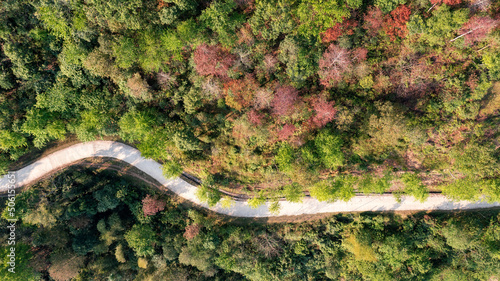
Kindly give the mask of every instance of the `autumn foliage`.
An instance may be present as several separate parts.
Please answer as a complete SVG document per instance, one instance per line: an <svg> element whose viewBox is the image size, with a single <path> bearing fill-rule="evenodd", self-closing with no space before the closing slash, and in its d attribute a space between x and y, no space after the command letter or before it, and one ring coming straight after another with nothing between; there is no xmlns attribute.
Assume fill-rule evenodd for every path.
<svg viewBox="0 0 500 281"><path fill-rule="evenodd" d="M312 98L311 103L315 115L312 118L312 123L315 127L320 128L324 126L328 123L334 119L337 111L334 106L335 105L335 101L328 101L322 96L316 96Z"/></svg>
<svg viewBox="0 0 500 281"><path fill-rule="evenodd" d="M319 75L321 80L321 84L327 87L332 87L341 80L344 73L351 69L352 65L352 62L350 58L350 54L348 50L333 44L331 44L325 52L322 57L319 61Z"/></svg>
<svg viewBox="0 0 500 281"><path fill-rule="evenodd" d="M261 125L263 121L264 117L264 115L256 110L254 109L251 110L247 112L247 117L250 122L255 125Z"/></svg>
<svg viewBox="0 0 500 281"><path fill-rule="evenodd" d="M191 224L186 227L183 235L187 240L191 240L196 237L199 233L201 228L200 229L200 225L196 224Z"/></svg>
<svg viewBox="0 0 500 281"><path fill-rule="evenodd" d="M384 31L389 35L393 42L397 37L403 38L407 36L408 31L406 25L410 17L411 12L410 8L404 5L400 5L388 15L386 17L383 26Z"/></svg>
<svg viewBox="0 0 500 281"><path fill-rule="evenodd" d="M363 28L367 30L369 34L374 35L376 35L379 29L382 27L383 21L384 16L382 11L377 7L372 7L368 9L367 13L364 18L364 21Z"/></svg>
<svg viewBox="0 0 500 281"><path fill-rule="evenodd" d="M164 201L160 200L156 197L153 197L148 194L142 201L143 205L143 212L145 216L155 215L157 213L165 209L166 204Z"/></svg>
<svg viewBox="0 0 500 281"><path fill-rule="evenodd" d="M464 36L466 44L472 44L476 42L480 41L487 37L488 34L498 25L499 21L488 17L473 17L467 22L466 22L460 30L459 33Z"/></svg>
<svg viewBox="0 0 500 281"><path fill-rule="evenodd" d="M281 116L287 116L292 112L294 105L299 98L298 94L298 90L290 86L283 86L278 88L274 97L271 104L272 106L272 111L274 115Z"/></svg>
<svg viewBox="0 0 500 281"><path fill-rule="evenodd" d="M251 75L247 75L241 80L232 80L224 85L224 89L226 104L231 107L235 109L240 111L245 108L249 107L252 103L254 98L254 94L257 90L259 86L255 78Z"/></svg>
<svg viewBox="0 0 500 281"><path fill-rule="evenodd" d="M434 5L443 3L449 6L457 5L463 2L461 1L463 0L430 0L431 4L433 4Z"/></svg>
<svg viewBox="0 0 500 281"><path fill-rule="evenodd" d="M196 71L201 75L213 75L224 78L227 78L227 72L231 67L236 60L235 56L222 49L222 48L216 45L212 46L205 44L201 44L194 52L194 60Z"/></svg>
<svg viewBox="0 0 500 281"><path fill-rule="evenodd" d="M355 32L354 31L353 29L357 26L357 22L353 20L344 20L344 21L340 23L336 23L333 27L329 28L324 32L321 34L322 40L324 43L328 43L337 40L339 36L346 35L351 35Z"/></svg>
<svg viewBox="0 0 500 281"><path fill-rule="evenodd" d="M278 131L278 140L281 141L289 139L293 135L296 130L296 127L292 124L288 124L285 124L282 129Z"/></svg>

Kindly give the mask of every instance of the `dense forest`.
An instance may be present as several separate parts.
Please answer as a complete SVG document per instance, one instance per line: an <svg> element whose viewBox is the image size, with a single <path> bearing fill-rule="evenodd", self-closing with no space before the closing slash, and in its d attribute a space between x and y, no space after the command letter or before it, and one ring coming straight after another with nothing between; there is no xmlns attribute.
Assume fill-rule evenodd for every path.
<svg viewBox="0 0 500 281"><path fill-rule="evenodd" d="M218 197L212 187L255 195L254 205L269 197L287 197L298 201L305 190L320 200L350 199L356 192L410 194L423 201L429 189L441 190L454 199L477 199L498 200L500 196L500 136L499 127L500 91L500 2L488 0L331 0L227 0L205 1L183 0L79 0L63 1L41 0L8 0L0 2L0 45L0 172L5 172L14 161L53 142L76 136L81 142L109 137L137 146L144 156L160 161L167 176L174 177L185 171L203 179L205 188L199 194L213 204Z"/></svg>
<svg viewBox="0 0 500 281"><path fill-rule="evenodd" d="M226 218L195 209L178 202L156 189L151 189L127 177L119 176L114 172L72 168L32 187L19 195L16 200L16 215L19 220L16 226L16 274L8 273L6 239L2 239L0 279L4 281L63 280L171 280L175 281L192 280L384 280L446 280L453 281L494 280L500 276L500 215L499 210L473 213L437 214L414 214L404 218L392 215L356 214L333 215L312 222L264 224L238 221L231 222ZM8 229L1 227L2 238L7 235ZM1 217L10 218L6 207Z"/></svg>

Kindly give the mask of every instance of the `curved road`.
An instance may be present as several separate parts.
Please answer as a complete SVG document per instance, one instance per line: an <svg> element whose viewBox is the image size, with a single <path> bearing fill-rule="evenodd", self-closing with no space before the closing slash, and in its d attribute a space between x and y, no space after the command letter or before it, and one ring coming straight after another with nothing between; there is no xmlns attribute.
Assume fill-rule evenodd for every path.
<svg viewBox="0 0 500 281"><path fill-rule="evenodd" d="M122 143L107 141L94 141L92 142L80 143L58 151L46 156L27 166L15 172L16 187L20 187L33 182L47 174L82 159L93 157L110 157L129 163L150 176L179 196L218 213L232 216L245 217L298 216L296 215L342 212L377 211L435 210L472 209L496 207L500 206L500 202L490 203L484 202L452 201L439 194L431 194L425 202L421 203L408 196L404 196L399 204L393 195L379 195L357 196L348 202L339 201L333 202L320 202L313 198L304 198L302 203L293 203L281 200L281 209L279 214L273 214L268 210L269 202L255 209L251 208L246 202L236 200L231 208L225 209L218 205L209 209L207 204L199 201L196 196L197 187L190 184L179 178L173 179L167 179L163 176L161 165L153 160L143 158L138 150ZM0 179L0 193L6 192L8 185L8 179L6 175Z"/></svg>

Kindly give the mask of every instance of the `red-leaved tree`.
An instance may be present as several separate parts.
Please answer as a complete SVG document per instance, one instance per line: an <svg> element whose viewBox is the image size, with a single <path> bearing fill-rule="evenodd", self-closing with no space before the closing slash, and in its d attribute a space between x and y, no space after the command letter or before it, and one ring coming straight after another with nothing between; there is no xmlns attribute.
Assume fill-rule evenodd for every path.
<svg viewBox="0 0 500 281"><path fill-rule="evenodd" d="M498 25L499 21L488 17L479 17L473 16L469 21L465 23L459 31L460 35L450 41L453 41L459 38L464 37L466 44L472 44L476 42L480 41L487 37L488 34Z"/></svg>
<svg viewBox="0 0 500 281"><path fill-rule="evenodd" d="M245 108L250 106L253 101L253 95L257 90L259 86L257 82L253 76L248 73L243 79L237 80L232 80L224 85L224 89L226 104L231 107L235 109L240 111Z"/></svg>
<svg viewBox="0 0 500 281"><path fill-rule="evenodd" d="M367 13L364 18L364 21L363 28L367 30L369 34L373 35L372 36L377 34L378 30L382 27L383 21L384 16L382 11L377 7L370 7L367 12Z"/></svg>
<svg viewBox="0 0 500 281"><path fill-rule="evenodd" d="M353 50L352 49L351 56L352 60L356 62L361 62L367 59L368 50L366 48L360 47Z"/></svg>
<svg viewBox="0 0 500 281"><path fill-rule="evenodd" d="M410 17L411 12L410 8L404 5L400 5L388 15L386 17L383 26L384 31L389 35L393 42L397 37L405 38L408 32L406 24Z"/></svg>
<svg viewBox="0 0 500 281"><path fill-rule="evenodd" d="M201 75L213 75L218 76L223 78L227 78L227 72L236 60L236 57L216 45L212 46L205 44L201 44L194 52L194 60L196 71Z"/></svg>
<svg viewBox="0 0 500 281"><path fill-rule="evenodd" d="M353 29L357 26L357 22L351 19L352 20L344 20L340 23L336 23L333 27L329 28L324 32L321 35L322 40L324 43L328 43L336 40L342 35L351 35L355 32L354 31Z"/></svg>
<svg viewBox="0 0 500 281"><path fill-rule="evenodd" d="M160 200L156 197L153 197L148 194L142 201L143 204L142 209L143 207L143 212L145 216L155 215L156 213L165 209L166 204L164 201Z"/></svg>
<svg viewBox="0 0 500 281"><path fill-rule="evenodd" d="M271 104L272 108L272 113L278 116L286 116L290 114L293 110L294 104L298 101L299 97L298 94L298 90L291 86L282 86L277 89L274 97Z"/></svg>
<svg viewBox="0 0 500 281"><path fill-rule="evenodd" d="M325 52L322 57L319 61L319 69L318 73L320 77L320 83L326 87L332 87L337 83L341 81L343 74L350 70L352 67L352 60L351 62L349 51L336 45L331 44Z"/></svg>

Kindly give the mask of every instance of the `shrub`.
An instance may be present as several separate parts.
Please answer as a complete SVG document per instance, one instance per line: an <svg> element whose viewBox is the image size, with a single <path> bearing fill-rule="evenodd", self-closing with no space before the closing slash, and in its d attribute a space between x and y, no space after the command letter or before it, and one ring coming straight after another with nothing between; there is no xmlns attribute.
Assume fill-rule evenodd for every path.
<svg viewBox="0 0 500 281"><path fill-rule="evenodd" d="M221 207L225 209L229 209L234 206L235 202L236 201L232 198L228 196L225 196L221 199L220 204L221 202Z"/></svg>
<svg viewBox="0 0 500 281"><path fill-rule="evenodd" d="M358 184L358 190L364 193L376 193L381 194L388 190L391 186L390 182L392 177L390 173L386 173L382 178L374 178L371 174L367 174L362 178Z"/></svg>
<svg viewBox="0 0 500 281"><path fill-rule="evenodd" d="M415 174L411 173L405 173L401 178L402 181L405 187L404 188L404 192L409 195L411 195L421 202L425 201L429 195L428 190L422 183L421 179Z"/></svg>
<svg viewBox="0 0 500 281"><path fill-rule="evenodd" d="M456 147L452 152L451 155L454 159L454 168L458 171L469 175L481 177L492 177L498 175L500 170L500 166L494 156L494 151L493 147L480 145L476 143L468 143L465 147L461 146Z"/></svg>
<svg viewBox="0 0 500 281"><path fill-rule="evenodd" d="M281 206L279 200L275 200L270 203L269 208L268 208L271 213L277 215L278 215L281 209Z"/></svg>
<svg viewBox="0 0 500 281"><path fill-rule="evenodd" d="M287 185L284 187L284 191L283 192L286 199L290 202L302 202L302 198L304 197L304 194L302 190L302 187L296 183L292 183L294 184Z"/></svg>
<svg viewBox="0 0 500 281"><path fill-rule="evenodd" d="M248 205L252 208L257 208L262 205L265 204L266 200L266 198L264 195L263 191L260 191L257 195L247 201Z"/></svg>
<svg viewBox="0 0 500 281"><path fill-rule="evenodd" d="M209 208L214 206L220 201L221 197L221 193L217 190L209 187L205 185L200 185L197 190L196 195L199 200L208 204Z"/></svg>
<svg viewBox="0 0 500 281"><path fill-rule="evenodd" d="M497 202L500 198L500 179L478 179L474 177L469 176L464 178L458 179L441 187L443 194L450 198L454 200L465 200L469 201L476 200L485 200L489 202Z"/></svg>
<svg viewBox="0 0 500 281"><path fill-rule="evenodd" d="M339 200L348 201L355 196L354 189L353 189L355 181L354 177L348 176L337 176L333 181L325 180L319 182L312 186L310 190L310 195L314 197L319 201L334 201Z"/></svg>
<svg viewBox="0 0 500 281"><path fill-rule="evenodd" d="M182 166L179 162L175 161L166 161L162 166L163 175L167 178L171 179L174 178L178 177L182 174L183 170L182 171Z"/></svg>

